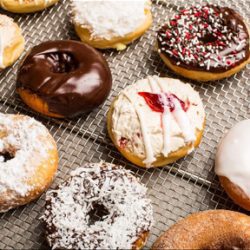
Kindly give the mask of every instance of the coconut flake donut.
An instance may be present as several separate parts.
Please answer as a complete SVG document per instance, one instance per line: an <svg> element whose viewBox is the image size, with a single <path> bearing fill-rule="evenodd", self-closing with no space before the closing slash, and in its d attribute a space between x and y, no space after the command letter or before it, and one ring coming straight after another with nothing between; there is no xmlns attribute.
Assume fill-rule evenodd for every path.
<svg viewBox="0 0 250 250"><path fill-rule="evenodd" d="M5 15L0 15L0 70L2 70L11 65L19 58L23 51L25 42L23 36L22 37L22 32L18 25L12 19Z"/></svg>
<svg viewBox="0 0 250 250"><path fill-rule="evenodd" d="M188 78L200 81L209 81L216 80L228 77L238 72L250 62L249 43L249 31L242 17L233 10L227 7L222 7L211 5L207 5L203 6L197 5L182 10L158 31L157 38L158 46L160 55L166 65L176 73Z"/></svg>
<svg viewBox="0 0 250 250"><path fill-rule="evenodd" d="M208 211L200 212L190 215L186 218L181 220L176 224L171 227L160 237L156 241L153 245L152 250L169 249L250 249L250 217L244 214L232 211L224 210L210 210Z"/></svg>
<svg viewBox="0 0 250 250"><path fill-rule="evenodd" d="M224 188L227 193L232 199L235 203L249 211L250 211L250 149L250 119L244 120L238 123L232 128L228 132L222 139L218 147L216 155L215 164L215 172L219 177L221 184Z"/></svg>
<svg viewBox="0 0 250 250"><path fill-rule="evenodd" d="M53 5L59 1L60 0L0 0L0 6L4 9L11 12L16 13L30 13L40 11L44 9Z"/></svg>
<svg viewBox="0 0 250 250"><path fill-rule="evenodd" d="M126 170L120 166L116 166L112 164L102 162L100 163L86 164L72 172L70 178L56 189L48 192L46 198L46 205L45 212L42 218L46 226L46 234L49 245L54 249L141 249L145 243L149 233L153 221L152 208L150 200L146 198L146 187L140 183L138 179L133 176L130 171Z"/></svg>
<svg viewBox="0 0 250 250"><path fill-rule="evenodd" d="M72 0L73 18L73 22L77 33L81 40L89 44L94 47L101 49L113 48L119 50L125 49L127 44L131 43L145 33L152 23L152 17L150 8L151 4L150 0L139 0L135 1L127 0L123 1L115 0L99 0L95 1L77 0Z"/></svg>
<svg viewBox="0 0 250 250"><path fill-rule="evenodd" d="M185 84L176 79L153 77L149 76L148 78L139 81L124 89L113 102L108 114L108 132L113 142L123 156L136 165L143 167L154 167L163 166L171 163L185 156L198 146L201 140L205 123L205 114L202 102L198 93L189 84Z"/></svg>
<svg viewBox="0 0 250 250"><path fill-rule="evenodd" d="M19 115L7 115L0 113L0 212L4 212L21 205L23 205L39 197L49 186L53 179L57 169L58 163L58 156L56 144L46 128L42 124L27 116Z"/></svg>

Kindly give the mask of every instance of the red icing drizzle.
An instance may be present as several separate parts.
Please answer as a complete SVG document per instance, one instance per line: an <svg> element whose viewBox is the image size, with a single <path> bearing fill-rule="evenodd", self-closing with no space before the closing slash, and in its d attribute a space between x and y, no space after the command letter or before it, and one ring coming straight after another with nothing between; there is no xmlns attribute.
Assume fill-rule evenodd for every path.
<svg viewBox="0 0 250 250"><path fill-rule="evenodd" d="M153 111L163 113L164 111L164 102L162 99L162 98L161 94L157 94L146 92L138 92L138 94L144 98L147 104L151 109ZM164 93L164 94L166 97L168 102L167 103L168 108L169 106L170 112L173 112L175 110L175 106L173 100L176 99L179 101L182 108L184 112L187 112L190 106L190 104L189 100L186 102L185 102L181 100L174 94L170 94Z"/></svg>

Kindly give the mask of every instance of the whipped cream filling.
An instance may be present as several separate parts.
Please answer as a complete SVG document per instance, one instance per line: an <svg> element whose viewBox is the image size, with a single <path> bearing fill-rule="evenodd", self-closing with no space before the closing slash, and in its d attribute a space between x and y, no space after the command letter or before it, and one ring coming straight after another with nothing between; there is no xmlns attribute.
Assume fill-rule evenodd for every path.
<svg viewBox="0 0 250 250"><path fill-rule="evenodd" d="M92 39L96 39L100 38L110 40L115 37L122 37L134 31L143 24L146 19L145 10L150 8L150 0L72 0L73 16L73 22L78 25L90 31Z"/></svg>
<svg viewBox="0 0 250 250"><path fill-rule="evenodd" d="M196 130L202 130L205 117L205 113L202 102L198 93L189 84L185 84L178 80L167 78L161 78L155 76L140 80L136 83L128 87L122 91L115 102L112 117L112 130L116 144L127 151L132 153L142 159L146 166L150 167L157 157L164 155L166 158L170 153L175 151L182 147L194 142L196 138L195 134ZM137 93L144 92L158 94L165 97L168 93L176 96L173 100L174 109L170 111L169 104L164 105L164 112L157 112L151 109L143 97ZM185 112L181 106L181 102L189 102L189 106ZM160 103L164 103L163 98Z"/></svg>
<svg viewBox="0 0 250 250"><path fill-rule="evenodd" d="M15 35L16 29L14 25L13 20L7 16L3 15L0 15L0 68L5 68L4 61L4 51L6 47L10 46L15 38Z"/></svg>
<svg viewBox="0 0 250 250"><path fill-rule="evenodd" d="M198 93L189 84L185 84L178 80L167 78L161 78L155 76L140 80L122 91L115 102L112 117L112 130L116 144L142 159L146 166L151 166L158 156L164 155L166 158L170 153L175 151L182 147L194 142L196 138L195 133L198 130L202 130L205 117L205 113L202 102ZM157 112L151 109L143 97L138 94L142 92L154 93L162 96L161 101L164 107L163 112ZM174 95L173 102L174 107L170 112L168 98L164 99L167 93ZM181 102L189 103L189 106L185 112L181 106Z"/></svg>
<svg viewBox="0 0 250 250"><path fill-rule="evenodd" d="M215 162L215 171L217 175L226 177L232 182L238 186L243 190L246 195L250 197L250 119L237 123L233 128L231 128L228 132L223 138L220 143L217 150Z"/></svg>

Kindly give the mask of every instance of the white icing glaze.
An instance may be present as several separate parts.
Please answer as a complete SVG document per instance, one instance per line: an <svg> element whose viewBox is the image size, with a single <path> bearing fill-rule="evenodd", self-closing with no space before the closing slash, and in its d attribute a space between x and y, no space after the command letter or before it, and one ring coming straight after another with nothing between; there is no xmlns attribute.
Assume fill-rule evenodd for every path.
<svg viewBox="0 0 250 250"><path fill-rule="evenodd" d="M1 69L5 68L4 61L4 51L6 47L13 43L13 40L15 37L16 28L15 27L12 19L5 15L0 15L0 67Z"/></svg>
<svg viewBox="0 0 250 250"><path fill-rule="evenodd" d="M217 175L227 177L230 181L238 186L250 197L250 119L237 123L233 128L231 128L228 132L222 139L218 147L216 155L215 164L215 171Z"/></svg>
<svg viewBox="0 0 250 250"><path fill-rule="evenodd" d="M115 37L122 37L134 31L143 24L146 19L145 10L150 8L150 4L149 0L72 0L73 15L73 19L74 23L80 25L84 28L89 30L92 38L101 38L105 39L110 40Z"/></svg>
<svg viewBox="0 0 250 250"><path fill-rule="evenodd" d="M14 158L5 162L3 155L0 159L0 195L4 195L7 191L11 190L13 195L25 197L33 188L27 181L34 175L37 168L42 161L47 160L49 156L48 152L52 147L51 143L47 138L49 133L45 127L40 123L31 118L27 117L17 118L12 115L5 115L0 113L0 154L10 153L14 154ZM12 199L14 198L9 196L8 199Z"/></svg>
<svg viewBox="0 0 250 250"><path fill-rule="evenodd" d="M71 173L71 178L57 189L47 192L46 199L47 203L44 215L41 219L46 222L47 236L48 241L52 249L132 249L133 244L141 233L149 231L152 225L153 219L152 208L150 200L146 198L146 187L127 170L109 163L95 163L91 164L85 164L84 167L77 169ZM106 216L102 219L91 223L91 217L90 212L96 204L105 207L108 212Z"/></svg>
<svg viewBox="0 0 250 250"><path fill-rule="evenodd" d="M205 116L203 105L198 93L188 84L185 84L178 80L167 78L160 78L156 76L141 80L126 88L122 91L115 103L112 118L112 131L117 145L120 145L121 138L126 138L126 144L125 149L142 159L146 159L147 167L153 163L155 158L163 154L166 158L170 153L195 141L195 131L203 128ZM186 113L182 109L179 101L175 99L175 111L170 113L167 104L163 114L153 111L147 104L142 96L138 96L138 92L147 92L160 94L162 97L162 102L168 101L163 93L170 93L175 94L181 101L190 101L190 106ZM139 108L140 114L137 113Z"/></svg>

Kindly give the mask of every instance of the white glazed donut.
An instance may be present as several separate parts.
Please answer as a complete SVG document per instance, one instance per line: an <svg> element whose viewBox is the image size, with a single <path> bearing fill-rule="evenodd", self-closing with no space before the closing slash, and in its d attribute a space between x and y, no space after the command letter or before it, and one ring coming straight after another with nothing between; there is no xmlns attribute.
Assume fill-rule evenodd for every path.
<svg viewBox="0 0 250 250"><path fill-rule="evenodd" d="M139 81L124 89L112 103L108 116L108 131L111 138L118 150L129 160L136 165L144 167L152 167L163 166L179 159L190 153L193 149L199 145L202 136L205 120L205 114L202 102L198 93L189 84L185 84L178 80L167 78L160 78L156 76L150 76L147 78Z"/></svg>
<svg viewBox="0 0 250 250"><path fill-rule="evenodd" d="M140 183L138 179L133 176L130 171L126 170L120 166L107 163L95 163L91 164L86 164L72 172L70 178L56 189L48 192L46 198L46 207L45 212L42 218L46 225L46 235L50 246L54 249L139 249L144 245L151 227L153 218L151 202L146 197L146 187Z"/></svg>
<svg viewBox="0 0 250 250"><path fill-rule="evenodd" d="M77 33L81 40L89 44L94 47L102 49L109 48L113 48L121 50L126 48L126 44L130 43L141 36L152 24L151 5L150 0L138 0L134 1L128 0L97 0L93 1L85 0L72 0L72 6L73 22Z"/></svg>
<svg viewBox="0 0 250 250"><path fill-rule="evenodd" d="M4 212L21 205L23 205L33 200L42 194L43 191L46 190L52 181L58 166L58 155L55 142L47 130L42 124L27 116L17 115L6 115L0 113L0 212Z"/></svg>
<svg viewBox="0 0 250 250"><path fill-rule="evenodd" d="M217 150L215 164L215 172L219 177L221 183L225 190L228 194L234 201L236 203L242 207L250 211L250 119L244 120L238 123L232 128L228 132L223 138L220 143Z"/></svg>

